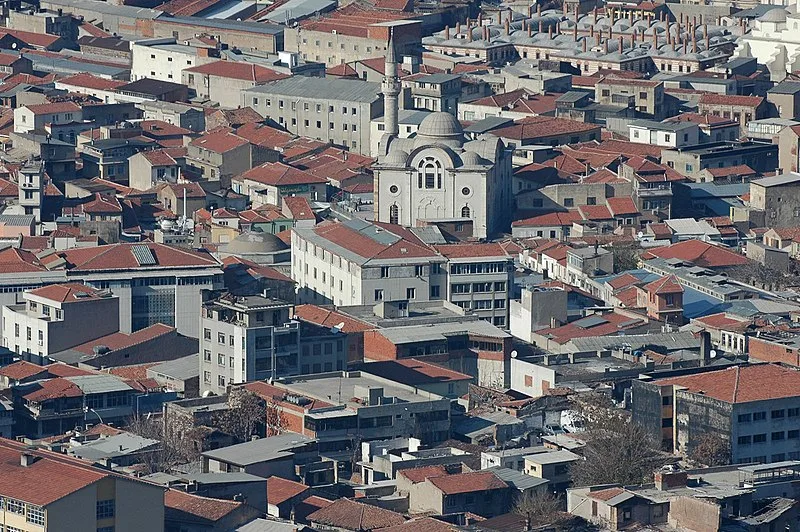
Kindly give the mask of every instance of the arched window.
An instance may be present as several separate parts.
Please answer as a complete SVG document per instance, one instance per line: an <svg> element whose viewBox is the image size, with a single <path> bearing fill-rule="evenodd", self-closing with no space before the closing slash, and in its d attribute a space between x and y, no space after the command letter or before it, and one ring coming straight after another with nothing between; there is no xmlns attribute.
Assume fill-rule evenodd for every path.
<svg viewBox="0 0 800 532"><path fill-rule="evenodd" d="M433 157L428 157L420 161L418 168L418 188L433 189L437 188L442 189L442 176L443 172L441 162Z"/></svg>
<svg viewBox="0 0 800 532"><path fill-rule="evenodd" d="M395 204L390 206L389 219L389 223L394 224L399 224L399 209L398 205Z"/></svg>
<svg viewBox="0 0 800 532"><path fill-rule="evenodd" d="M465 205L461 210L461 217L464 218L470 218L471 212L469 206Z"/></svg>

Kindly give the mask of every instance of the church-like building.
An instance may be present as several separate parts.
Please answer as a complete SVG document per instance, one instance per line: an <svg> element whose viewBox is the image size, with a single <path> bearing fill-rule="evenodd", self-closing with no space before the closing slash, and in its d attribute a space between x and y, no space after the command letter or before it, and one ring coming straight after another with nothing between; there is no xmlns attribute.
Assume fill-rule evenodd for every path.
<svg viewBox="0 0 800 532"><path fill-rule="evenodd" d="M383 86L385 122L385 132L380 142L378 161L373 167L375 199L375 220L409 226L418 226L424 221L472 225L472 237L485 238L509 229L513 207L511 154L499 138L489 135L484 135L474 140L466 140L461 125L453 115L443 112L432 113L422 121L415 136L399 139L398 118L400 83L397 74L398 68L392 39L390 39L386 60Z"/></svg>

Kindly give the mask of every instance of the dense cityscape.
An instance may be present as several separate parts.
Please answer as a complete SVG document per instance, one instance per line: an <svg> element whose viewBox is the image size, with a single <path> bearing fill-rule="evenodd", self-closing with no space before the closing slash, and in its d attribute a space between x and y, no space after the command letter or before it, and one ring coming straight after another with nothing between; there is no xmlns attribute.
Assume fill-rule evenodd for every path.
<svg viewBox="0 0 800 532"><path fill-rule="evenodd" d="M800 531L800 13L797 2L736 0L569 0L536 2L448 0L11 0L1 3L0 49L0 532L531 532L631 530L757 532Z"/></svg>

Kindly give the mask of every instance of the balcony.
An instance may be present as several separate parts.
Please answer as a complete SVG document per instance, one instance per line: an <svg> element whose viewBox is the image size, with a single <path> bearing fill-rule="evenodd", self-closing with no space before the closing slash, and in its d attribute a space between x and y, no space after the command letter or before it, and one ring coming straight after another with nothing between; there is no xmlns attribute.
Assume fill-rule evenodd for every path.
<svg viewBox="0 0 800 532"><path fill-rule="evenodd" d="M665 187L653 188L637 188L636 191L637 196L642 197L671 197L673 194L670 186Z"/></svg>

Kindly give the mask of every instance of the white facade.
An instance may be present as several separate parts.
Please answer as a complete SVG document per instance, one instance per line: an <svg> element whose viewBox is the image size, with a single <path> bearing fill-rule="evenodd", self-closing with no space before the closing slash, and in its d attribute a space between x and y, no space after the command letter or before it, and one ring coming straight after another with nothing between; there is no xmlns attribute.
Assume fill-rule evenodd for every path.
<svg viewBox="0 0 800 532"><path fill-rule="evenodd" d="M646 144L660 146L668 148L679 148L689 145L695 145L699 143L699 129L698 125L690 122L664 123L652 121L638 120L628 124L629 134L629 140L634 143Z"/></svg>
<svg viewBox="0 0 800 532"><path fill-rule="evenodd" d="M751 57L756 58L758 63L766 65L772 80L778 82L783 80L788 72L792 72L800 69L800 15L796 13L789 14L783 7L776 6L776 9L771 10L754 21L750 31L740 38L735 54L740 57Z"/></svg>
<svg viewBox="0 0 800 532"><path fill-rule="evenodd" d="M70 109L63 111L59 110L51 113L36 113L30 108L26 106L17 107L14 111L14 132L19 133L27 133L34 130L43 130L46 124L58 125L74 123L83 121L82 109L76 105L74 109ZM45 104L35 107L45 107ZM57 107L53 105L54 110Z"/></svg>
<svg viewBox="0 0 800 532"><path fill-rule="evenodd" d="M199 64L196 49L190 46L176 44L175 38L164 38L162 39L146 39L131 44L132 56L131 81L147 78L160 80L175 83L182 83L182 70Z"/></svg>

